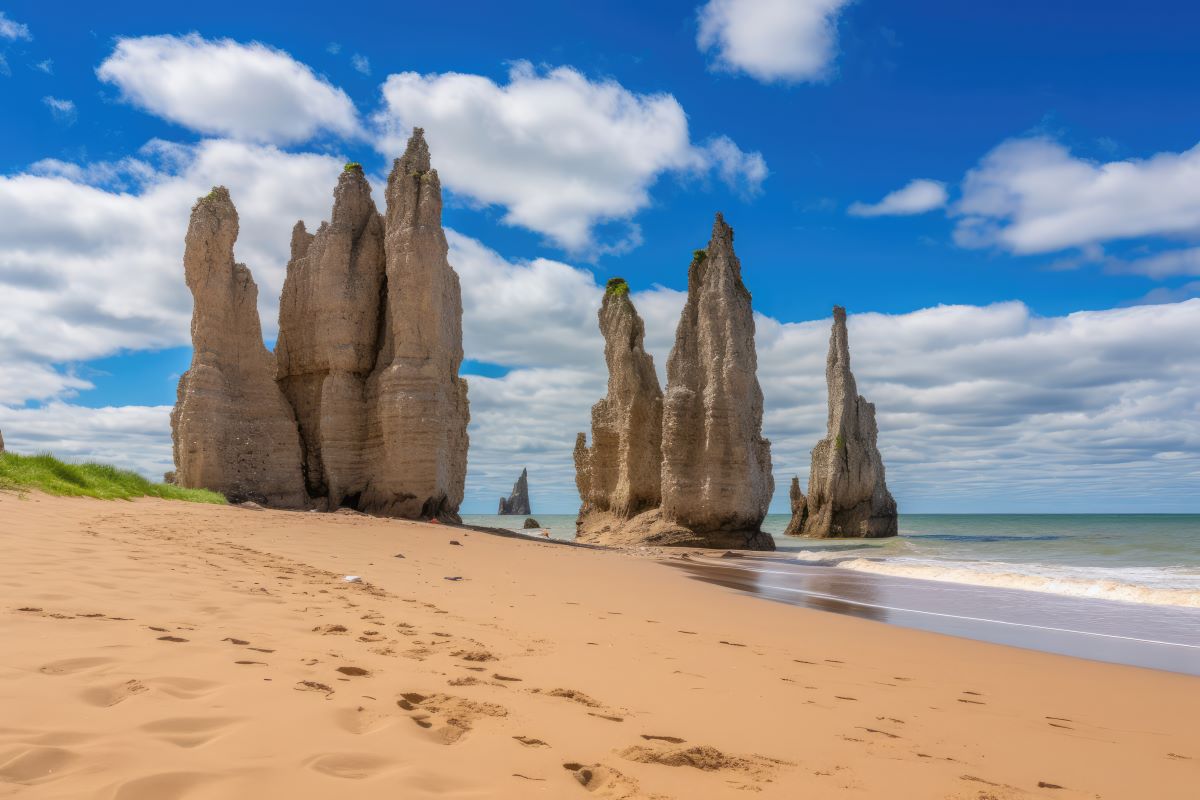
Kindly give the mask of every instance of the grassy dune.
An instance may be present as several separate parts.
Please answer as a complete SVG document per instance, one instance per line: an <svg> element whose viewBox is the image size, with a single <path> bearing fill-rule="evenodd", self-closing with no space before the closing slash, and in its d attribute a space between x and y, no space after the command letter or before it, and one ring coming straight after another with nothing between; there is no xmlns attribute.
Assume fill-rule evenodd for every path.
<svg viewBox="0 0 1200 800"><path fill-rule="evenodd" d="M17 491L38 490L52 495L90 497L104 499L131 499L139 497L153 497L203 503L224 504L227 500L219 493L152 482L133 472L95 463L71 464L65 463L48 454L25 456L3 451L0 455L0 491Z"/></svg>

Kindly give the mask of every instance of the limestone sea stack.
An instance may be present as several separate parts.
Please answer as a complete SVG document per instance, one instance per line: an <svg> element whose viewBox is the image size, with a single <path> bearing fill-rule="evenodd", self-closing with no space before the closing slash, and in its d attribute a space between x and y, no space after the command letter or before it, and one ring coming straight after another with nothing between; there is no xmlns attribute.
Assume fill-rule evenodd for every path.
<svg viewBox="0 0 1200 800"><path fill-rule="evenodd" d="M794 536L802 535L803 524L807 516L807 497L800 487L799 478L794 476L792 479L789 491L789 496L791 512L791 518L784 531L785 535Z"/></svg>
<svg viewBox="0 0 1200 800"><path fill-rule="evenodd" d="M588 542L773 550L773 539L760 529L773 491L769 442L761 436L763 398L758 382L751 298L741 279L740 264L733 250L733 231L718 213L707 250L696 251L689 270L687 297L667 366L668 383L665 395L660 395L652 361L643 348L643 325L627 296L628 286L610 284L600 315L609 369L609 395L593 408L593 445L589 448L582 433L575 447L576 479L582 502L576 538Z"/></svg>
<svg viewBox="0 0 1200 800"><path fill-rule="evenodd" d="M448 245L441 223L442 195L437 171L431 168L430 154L421 128L415 128L403 156L395 161L388 180L384 244L385 270L379 325L378 356L365 384L366 420L365 456L367 481L358 510L388 515L459 521L458 510L463 498L468 445L467 426L469 418L466 381L457 375L463 358L460 279L447 261Z"/></svg>
<svg viewBox="0 0 1200 800"><path fill-rule="evenodd" d="M280 304L280 331L275 352L278 365L277 380L295 412L304 451L305 479L308 494L317 505L335 509L343 505L358 508L368 479L364 450L367 412L365 384L377 362L381 288L385 282L383 221L372 200L371 189L359 164L346 166L335 189L330 222L323 222L315 234L308 233L302 221L293 229L291 253Z"/></svg>
<svg viewBox="0 0 1200 800"><path fill-rule="evenodd" d="M877 428L874 405L858 394L855 379L851 371L845 308L835 307L826 371L828 394L828 433L813 449L807 502L793 508L793 517L788 529L801 528L804 536L819 538L878 538L896 536L898 527L896 503L886 486L884 465L877 444Z"/></svg>
<svg viewBox="0 0 1200 800"><path fill-rule="evenodd" d="M217 187L193 206L185 242L184 265L186 282L193 295L194 307L191 330L193 355L190 367L180 380L171 421L177 482L184 487L205 488L224 493L233 503L249 500L276 507L301 508L306 505L299 438L292 411L275 381L275 362L263 342L257 304L257 287L247 266L234 262L233 249L239 230L238 214L225 187Z"/></svg>
<svg viewBox="0 0 1200 800"><path fill-rule="evenodd" d="M575 453L576 481L582 499L577 531L584 539L591 539L620 526L640 513L658 508L661 501L662 394L652 357L644 348L644 324L630 297L628 283L622 278L613 278L608 283L598 316L600 330L605 340L605 358L608 370L607 395L592 407L592 446L588 448L585 434L579 433Z"/></svg>
<svg viewBox="0 0 1200 800"><path fill-rule="evenodd" d="M741 279L741 266L733 248L734 232L718 212L707 249L696 253L689 270L687 299L677 328L675 344L667 361L667 381L663 417L662 516L693 532L697 546L773 550L773 539L760 529L774 490L769 442L761 434L763 397L756 375L757 364L751 296Z"/></svg>
<svg viewBox="0 0 1200 800"><path fill-rule="evenodd" d="M508 498L500 497L498 515L531 515L528 487L528 476L527 469L523 469Z"/></svg>

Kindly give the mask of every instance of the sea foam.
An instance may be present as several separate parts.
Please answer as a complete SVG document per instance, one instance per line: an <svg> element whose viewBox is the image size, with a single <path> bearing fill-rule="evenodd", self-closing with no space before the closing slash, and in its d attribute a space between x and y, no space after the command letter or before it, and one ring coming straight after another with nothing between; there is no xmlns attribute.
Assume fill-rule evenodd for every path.
<svg viewBox="0 0 1200 800"><path fill-rule="evenodd" d="M1200 608L1200 571L1177 568L1090 568L992 562L956 562L899 558L879 560L862 558L837 559L838 568L883 575L971 585L1032 591L1059 595L1151 605Z"/></svg>

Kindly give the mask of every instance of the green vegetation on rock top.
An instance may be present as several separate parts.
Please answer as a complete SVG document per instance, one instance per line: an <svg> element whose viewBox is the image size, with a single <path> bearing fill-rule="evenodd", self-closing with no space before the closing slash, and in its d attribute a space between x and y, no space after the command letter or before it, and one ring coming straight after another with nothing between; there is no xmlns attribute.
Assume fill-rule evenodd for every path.
<svg viewBox="0 0 1200 800"><path fill-rule="evenodd" d="M707 255L706 250L702 249L698 249L693 251L692 266L699 263L706 259Z"/></svg>
<svg viewBox="0 0 1200 800"><path fill-rule="evenodd" d="M86 497L105 499L131 499L139 497L153 497L202 503L223 504L227 502L221 494L205 490L184 488L171 485L154 483L133 472L95 463L68 464L48 454L25 456L3 451L0 455L0 491L23 491L38 490L52 495Z"/></svg>
<svg viewBox="0 0 1200 800"><path fill-rule="evenodd" d="M628 283L624 278L614 277L607 281L605 293L610 296L621 296L628 295L630 290Z"/></svg>
<svg viewBox="0 0 1200 800"><path fill-rule="evenodd" d="M344 172L351 172L353 171L362 172L363 170L362 164L358 162L349 162L344 165Z"/></svg>

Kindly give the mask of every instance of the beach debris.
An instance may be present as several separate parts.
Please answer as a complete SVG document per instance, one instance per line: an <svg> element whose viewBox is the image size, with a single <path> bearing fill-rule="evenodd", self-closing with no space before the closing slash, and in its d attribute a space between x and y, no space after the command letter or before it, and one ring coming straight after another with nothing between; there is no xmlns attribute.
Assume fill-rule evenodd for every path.
<svg viewBox="0 0 1200 800"><path fill-rule="evenodd" d="M393 556L395 558L404 559L405 557L402 553L398 553Z"/></svg>
<svg viewBox="0 0 1200 800"><path fill-rule="evenodd" d="M462 546L460 541L455 540L451 540L450 539L449 544L453 546Z"/></svg>
<svg viewBox="0 0 1200 800"><path fill-rule="evenodd" d="M884 465L877 444L878 431L874 405L858 394L855 379L850 367L846 311L842 306L835 306L826 369L828 400L827 434L813 449L807 497L801 498L798 479L793 479L791 494L793 516L787 528L789 534L820 538L880 538L898 535L897 504L886 486Z"/></svg>
<svg viewBox="0 0 1200 800"><path fill-rule="evenodd" d="M463 576L448 576L443 578L445 580L455 582L463 580Z"/></svg>
<svg viewBox="0 0 1200 800"><path fill-rule="evenodd" d="M497 515L527 515L531 513L528 488L528 469L523 469L508 498L500 497Z"/></svg>
<svg viewBox="0 0 1200 800"><path fill-rule="evenodd" d="M348 583L358 583L362 582L362 577L355 575L346 575L343 580Z"/></svg>

